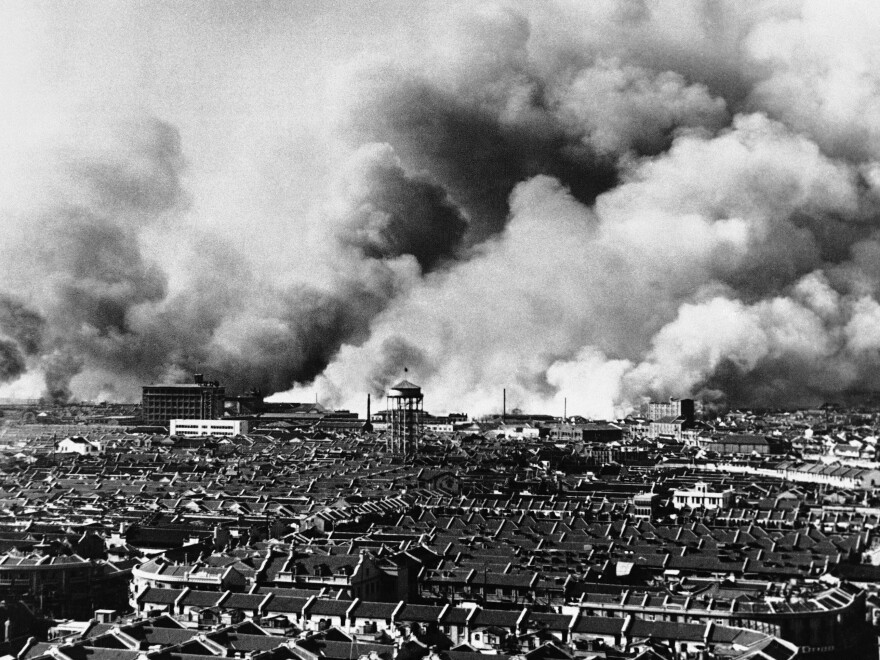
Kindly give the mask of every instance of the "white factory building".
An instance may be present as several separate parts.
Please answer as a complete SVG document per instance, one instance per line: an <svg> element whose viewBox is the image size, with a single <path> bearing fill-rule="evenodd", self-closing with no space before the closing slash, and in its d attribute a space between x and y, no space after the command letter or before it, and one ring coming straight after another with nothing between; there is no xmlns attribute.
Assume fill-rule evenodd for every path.
<svg viewBox="0 0 880 660"><path fill-rule="evenodd" d="M202 436L213 436L230 437L247 434L248 430L248 422L241 420L223 420L173 419L170 422L170 435L175 436L195 437Z"/></svg>

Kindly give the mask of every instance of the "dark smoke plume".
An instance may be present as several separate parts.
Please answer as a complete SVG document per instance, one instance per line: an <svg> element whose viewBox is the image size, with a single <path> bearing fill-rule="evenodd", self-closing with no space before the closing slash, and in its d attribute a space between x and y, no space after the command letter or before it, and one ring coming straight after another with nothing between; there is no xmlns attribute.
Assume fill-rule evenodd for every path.
<svg viewBox="0 0 880 660"><path fill-rule="evenodd" d="M0 339L0 382L8 382L18 377L24 373L26 368L26 364L25 359L17 344L11 341Z"/></svg>
<svg viewBox="0 0 880 660"><path fill-rule="evenodd" d="M407 173L389 146L371 145L361 150L350 166L353 175L344 183L348 207L338 227L338 238L342 243L356 247L369 259L383 259L412 254L425 272L454 257L461 243L467 224L460 211L449 199L444 189L423 177L412 176Z"/></svg>
<svg viewBox="0 0 880 660"><path fill-rule="evenodd" d="M16 342L25 355L34 355L38 353L42 344L44 320L41 316L18 300L8 295L0 294L0 332Z"/></svg>

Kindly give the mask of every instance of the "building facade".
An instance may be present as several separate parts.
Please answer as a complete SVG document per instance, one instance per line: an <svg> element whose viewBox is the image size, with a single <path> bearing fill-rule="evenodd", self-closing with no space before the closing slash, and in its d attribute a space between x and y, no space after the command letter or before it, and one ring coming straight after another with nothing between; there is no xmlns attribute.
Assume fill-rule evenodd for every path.
<svg viewBox="0 0 880 660"><path fill-rule="evenodd" d="M59 441L55 445L55 450L59 453L76 453L85 456L97 456L103 453L102 448L99 443L90 441L78 436L72 436Z"/></svg>
<svg viewBox="0 0 880 660"><path fill-rule="evenodd" d="M684 433L687 428L688 423L683 417L664 417L650 422L648 428L647 437L654 439L661 438L670 438L680 442L684 439Z"/></svg>
<svg viewBox="0 0 880 660"><path fill-rule="evenodd" d="M0 599L8 601L19 601L31 608L52 617L61 618L76 616L84 612L92 613L97 606L121 609L125 607L129 580L132 572L119 568L110 562L89 560L77 555L65 556L30 555L24 556L5 554L0 556Z"/></svg>
<svg viewBox="0 0 880 660"><path fill-rule="evenodd" d="M686 507L692 508L717 509L728 508L732 506L734 502L734 490L730 488L720 492L711 490L706 482L697 482L692 489L675 489L673 497L673 503L676 509L680 509Z"/></svg>
<svg viewBox="0 0 880 660"><path fill-rule="evenodd" d="M550 437L555 441L592 442L606 443L622 441L624 433L622 427L611 423L588 422L584 423L563 423L555 424L550 427Z"/></svg>
<svg viewBox="0 0 880 660"><path fill-rule="evenodd" d="M142 415L144 423L167 426L172 419L186 419L207 420L219 418L223 413L225 389L216 382L205 381L200 374L195 374L193 383L185 384L164 384L144 386L142 394Z"/></svg>
<svg viewBox="0 0 880 660"><path fill-rule="evenodd" d="M193 437L210 436L232 437L246 434L248 430L248 422L244 420L222 420L200 419L171 419L169 433L175 436Z"/></svg>
<svg viewBox="0 0 880 660"><path fill-rule="evenodd" d="M684 418L688 423L694 420L695 408L694 399L676 399L672 398L667 402L650 402L648 408L648 418L652 421L657 421L666 418Z"/></svg>

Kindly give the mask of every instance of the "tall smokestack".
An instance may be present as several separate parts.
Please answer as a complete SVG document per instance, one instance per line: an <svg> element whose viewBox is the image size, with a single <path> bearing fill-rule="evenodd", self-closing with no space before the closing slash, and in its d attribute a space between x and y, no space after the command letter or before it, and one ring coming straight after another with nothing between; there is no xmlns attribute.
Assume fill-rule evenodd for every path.
<svg viewBox="0 0 880 660"><path fill-rule="evenodd" d="M506 422L506 388L504 388L503 391L503 403L502 418L502 422Z"/></svg>
<svg viewBox="0 0 880 660"><path fill-rule="evenodd" d="M369 392L367 395L367 404L366 421L362 427L362 431L366 433L372 433L374 429L371 420L371 396Z"/></svg>

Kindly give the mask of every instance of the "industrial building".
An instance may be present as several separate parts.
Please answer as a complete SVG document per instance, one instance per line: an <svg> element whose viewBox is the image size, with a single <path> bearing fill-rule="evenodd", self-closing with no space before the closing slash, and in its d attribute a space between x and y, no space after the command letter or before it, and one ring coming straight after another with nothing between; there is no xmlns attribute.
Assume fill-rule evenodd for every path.
<svg viewBox="0 0 880 660"><path fill-rule="evenodd" d="M553 440L558 441L591 442L618 442L623 440L623 428L617 424L601 422L570 423L564 422L550 425L550 435Z"/></svg>
<svg viewBox="0 0 880 660"><path fill-rule="evenodd" d="M652 421L658 421L667 418L683 418L687 424L694 422L695 408L695 404L693 399L678 399L672 398L665 402L650 402L648 405L648 419Z"/></svg>
<svg viewBox="0 0 880 660"><path fill-rule="evenodd" d="M650 402L648 406L648 416L649 422L647 435L651 438L659 438L663 437L673 439L680 442L684 439L684 432L694 427L695 405L694 399L680 399L670 398L668 402Z"/></svg>
<svg viewBox="0 0 880 660"><path fill-rule="evenodd" d="M246 434L248 430L248 422L244 420L173 419L170 423L169 435L189 437L213 436L232 437Z"/></svg>
<svg viewBox="0 0 880 660"><path fill-rule="evenodd" d="M217 381L205 381L201 374L194 374L193 383L183 384L161 384L144 386L142 394L142 417L144 423L167 426L172 419L187 419L206 420L219 418L223 412L225 390Z"/></svg>

